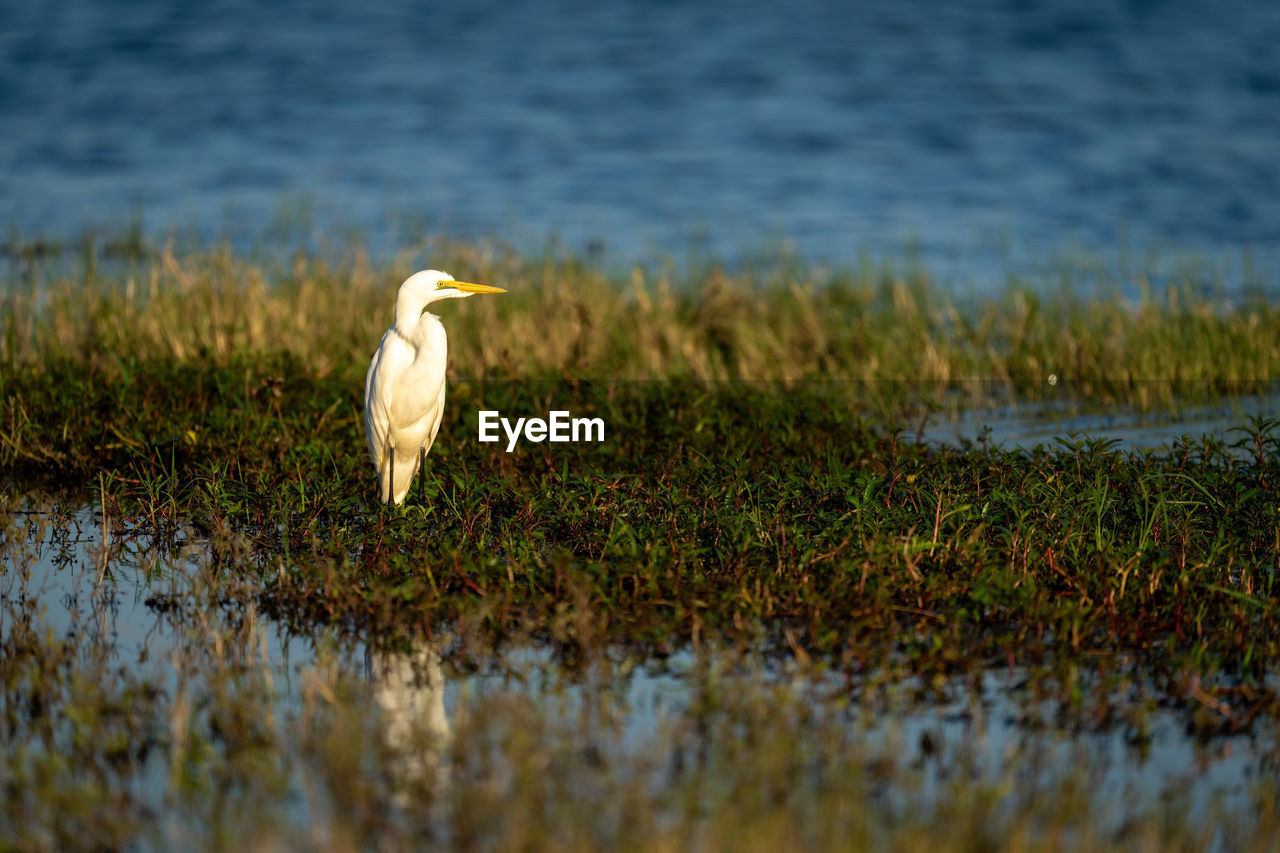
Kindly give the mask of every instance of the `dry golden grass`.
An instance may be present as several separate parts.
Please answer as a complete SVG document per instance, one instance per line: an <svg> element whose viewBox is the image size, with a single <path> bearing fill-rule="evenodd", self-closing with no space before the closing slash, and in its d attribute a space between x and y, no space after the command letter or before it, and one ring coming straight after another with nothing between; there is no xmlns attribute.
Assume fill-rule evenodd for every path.
<svg viewBox="0 0 1280 853"><path fill-rule="evenodd" d="M1014 285L982 304L960 307L921 273L905 278L884 270L850 274L806 269L760 268L731 273L718 266L688 277L637 267L614 277L574 259L525 258L475 245L441 243L432 264L463 278L506 286L510 294L446 305L440 310L451 333L451 371L462 376L728 380L906 382L944 391L971 388L1038 393L1051 373L1078 395L1146 407L1167 404L1178 392L1206 396L1264 391L1280 371L1280 313L1270 303L1228 304L1195 295L1189 284L1132 301L1116 296L1090 300L1038 294ZM290 265L261 265L224 250L178 257L172 251L113 274L29 275L4 287L4 356L9 366L35 366L50 359L80 360L107 371L120 360L226 361L237 355L287 352L319 377L338 371L359 375L393 315L395 289L415 267L408 255L376 268L358 251L338 263L298 256Z"/></svg>

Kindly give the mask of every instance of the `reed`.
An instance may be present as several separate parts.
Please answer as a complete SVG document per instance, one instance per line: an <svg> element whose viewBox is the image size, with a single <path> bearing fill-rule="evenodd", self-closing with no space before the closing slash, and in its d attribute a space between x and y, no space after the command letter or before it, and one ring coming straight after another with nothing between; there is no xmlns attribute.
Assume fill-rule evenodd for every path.
<svg viewBox="0 0 1280 853"><path fill-rule="evenodd" d="M430 263L463 278L499 283L512 291L501 299L470 301L443 309L450 332L455 375L536 378L899 382L914 390L964 390L972 396L1061 394L1046 383L1050 374L1081 399L1159 409L1180 400L1269 391L1280 370L1280 311L1260 298L1236 303L1200 294L1188 281L1158 293L1144 287L1135 300L1113 295L1084 299L1067 292L1036 293L1014 281L987 300L961 305L921 271L904 277L888 269L834 272L791 264L728 271L719 265L685 275L640 266L614 276L574 258L524 258L474 245L441 242L431 248ZM4 357L9 370L66 360L117 373L127 361L225 364L248 353L289 353L312 375L357 378L391 319L395 289L415 265L405 257L376 268L357 251L336 262L299 256L290 264L255 262L224 250L178 256L168 250L131 264L67 275L31 268L6 282L3 291Z"/></svg>

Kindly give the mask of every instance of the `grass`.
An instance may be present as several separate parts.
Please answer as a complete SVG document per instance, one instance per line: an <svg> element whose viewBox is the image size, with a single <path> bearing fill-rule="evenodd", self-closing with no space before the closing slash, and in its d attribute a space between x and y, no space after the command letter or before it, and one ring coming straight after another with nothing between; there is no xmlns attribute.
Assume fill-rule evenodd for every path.
<svg viewBox="0 0 1280 853"><path fill-rule="evenodd" d="M1128 452L1101 440L1071 440L1029 450L918 445L911 435L935 408L1071 394L1082 405L1174 406L1229 394L1270 392L1280 341L1278 311L1259 297L1235 306L1176 285L1160 298L1079 300L1015 287L969 309L942 299L924 274L828 273L780 263L732 273L713 266L689 281L639 268L619 278L570 258L520 258L472 245L438 244L433 262L461 277L509 286L510 295L447 306L452 378L448 408L423 486L400 511L377 506L360 426L362 376L408 261L377 270L357 255L339 266L301 257L285 269L219 252L178 258L168 251L71 275L24 261L6 284L0 374L0 476L13 491L87 506L111 528L99 569L109 584L138 553L153 567L152 606L192 632L178 664L199 675L190 691L113 667L86 639L63 645L40 633L30 598L5 592L5 740L43 743L8 759L6 831L33 847L65 842L59 814L84 814L71 830L113 847L154 829L154 801L134 793L163 756L163 807L202 845L308 837L337 846L444 838L459 847L767 847L899 846L1087 848L1121 843L1201 849L1206 825L1180 813L1141 813L1118 830L1088 817L1089 779L1054 778L1025 789L1009 782L1035 758L1013 754L996 776L948 775L965 764L959 752L938 759L942 797L916 796L911 767L850 737L839 708L903 690L925 707L943 703L996 667L1018 674L1019 726L1112 733L1149 747L1152 716L1171 713L1200 741L1275 738L1280 607L1279 424L1258 418L1225 440L1189 436L1167 452ZM593 760L582 732L525 695L480 696L454 725L448 790L416 793L445 803L443 816L417 816L396 806L396 756L370 721L368 687L339 662L319 660L306 677L297 732L278 722L279 700L252 653L258 613L297 632L405 649L431 637L451 673L482 669L512 649L543 648L571 680L620 660L650 666L682 651L824 672L844 686L817 705L774 684L694 678L703 699L678 712L671 733L650 749ZM525 444L513 454L474 439L478 408L535 416L557 407L606 421L602 445ZM1275 838L1274 810L1224 818L1242 846ZM7 505L3 549L14 567L26 564L19 505ZM317 789L300 792L288 769L302 761ZM290 817L300 797L321 830ZM862 805L880 789L891 805L870 814ZM170 579L189 558L197 565L184 584ZM82 741L57 720L87 720ZM82 766L96 793L79 792ZM225 660L208 648L241 648Z"/></svg>
<svg viewBox="0 0 1280 853"><path fill-rule="evenodd" d="M478 640L464 621L406 658L443 657L448 678L471 682L452 706L446 735L422 717L394 727L370 709L386 708L397 688L377 678L366 680L329 632L315 632L316 651L287 668L266 621L251 603L227 607L216 554L168 553L162 541L149 548L157 576L184 576L180 605L152 603L162 659L120 665L110 631L50 631L43 624L33 587L42 549L74 553L77 536L94 541L93 521L51 505L32 511L8 507L1 520L8 560L0 604L0 707L5 747L0 837L21 849L115 846L205 847L284 846L490 849L1025 849L1212 849L1268 849L1278 829L1273 785L1254 783L1240 805L1195 804L1174 780L1142 793L1143 806L1101 806L1093 793L1108 769L1086 741L1054 761L1055 738L1020 737L988 746L985 734L1004 712L957 680L946 704L970 708L964 739L948 739L935 724L918 735L897 727L922 700L887 683L852 690L838 676L794 661L780 672L760 668L758 657L706 645L685 666L690 699L666 706L651 737L623 738L631 680L652 663L599 643L584 647L577 666L518 663ZM90 571L60 584L86 627L112 617ZM468 659L513 667L517 680L470 679ZM62 571L78 572L74 557Z"/></svg>
<svg viewBox="0 0 1280 853"><path fill-rule="evenodd" d="M732 273L715 264L686 278L640 266L615 277L572 257L522 258L486 247L440 242L426 248L432 263L464 278L510 286L508 295L447 306L454 373L464 377L777 381L787 383L810 380L918 384L927 389L1062 395L1045 383L1051 373L1076 395L1098 403L1161 407L1175 397L1267 392L1280 370L1280 311L1256 293L1236 305L1190 280L1170 284L1160 294L1145 286L1136 302L1118 296L1119 282L1097 299L1077 299L1067 287L1056 293L1037 292L1015 282L979 305L958 304L922 270L900 275L889 267L842 271L811 269L786 259ZM358 253L339 263L299 256L289 266L248 260L225 250L177 257L168 249L136 261L65 272L65 265L32 261L15 265L4 293L3 356L10 369L38 369L62 357L97 372L120 376L135 363L230 364L245 355L290 355L308 375L355 381L392 316L395 287L416 265L417 253L376 269Z"/></svg>

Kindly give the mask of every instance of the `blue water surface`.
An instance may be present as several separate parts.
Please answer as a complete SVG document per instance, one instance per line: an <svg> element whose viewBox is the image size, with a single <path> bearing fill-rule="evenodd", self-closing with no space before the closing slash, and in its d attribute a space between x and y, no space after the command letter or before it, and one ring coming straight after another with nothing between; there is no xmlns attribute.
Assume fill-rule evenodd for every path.
<svg viewBox="0 0 1280 853"><path fill-rule="evenodd" d="M0 224L10 239L70 235L135 219L152 236L174 231L246 239L282 222L322 242L355 235L375 249L397 249L430 232L501 239L523 248L555 236L573 250L601 247L618 258L702 250L731 257L788 246L807 257L851 264L863 253L916 252L931 261L980 271L991 257L1040 257L1072 246L1114 257L1163 249L1256 264L1280 260L1280 3L1240 0L996 0L916 5L898 0L755 2L586 2L277 2L153 0L45 0L0 6Z"/></svg>

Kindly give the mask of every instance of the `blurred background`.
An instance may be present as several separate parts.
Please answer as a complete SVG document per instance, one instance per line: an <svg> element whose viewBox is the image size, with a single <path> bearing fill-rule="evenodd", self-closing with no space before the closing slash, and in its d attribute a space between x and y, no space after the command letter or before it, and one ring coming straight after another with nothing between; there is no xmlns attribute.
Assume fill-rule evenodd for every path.
<svg viewBox="0 0 1280 853"><path fill-rule="evenodd" d="M927 5L888 0L792 0L788 3L549 0L545 2L186 2L182 0L49 0L0 5L0 237L9 242L67 238L129 225L156 239L175 234L252 243L276 232L321 246L358 240L376 254L401 248L429 233L499 240L525 252L548 244L625 264L641 258L705 256L740 262L760 253L792 251L813 262L851 264L861 257L910 255L959 280L981 281L1054 255L1082 253L1111 262L1169 252L1246 275L1278 267L1280 239L1280 4L1242 0L999 0Z"/></svg>

